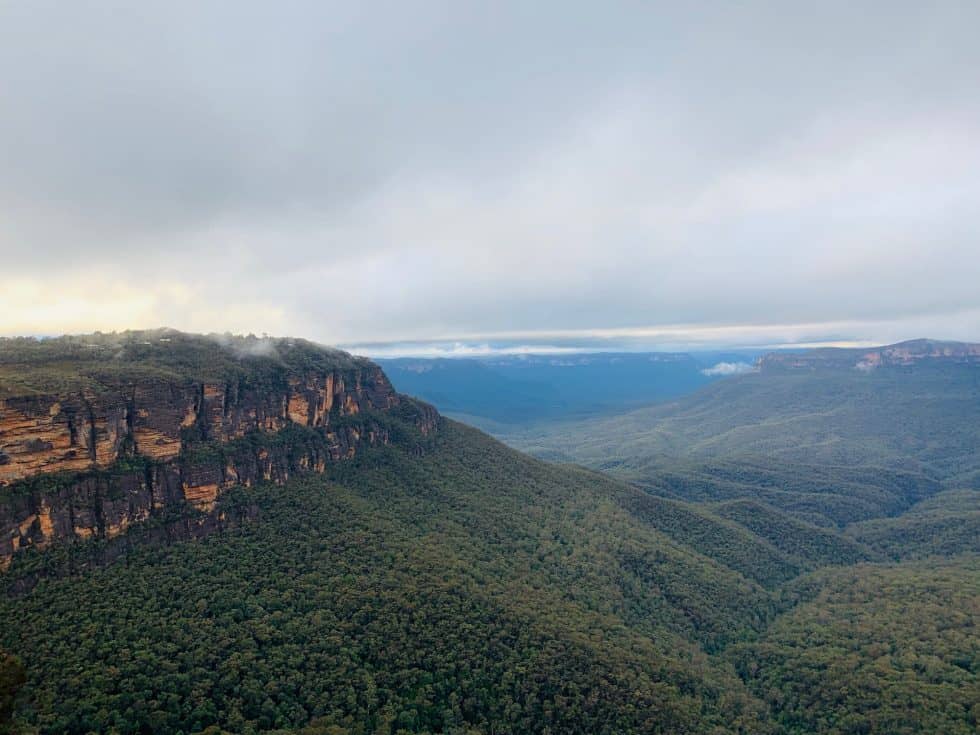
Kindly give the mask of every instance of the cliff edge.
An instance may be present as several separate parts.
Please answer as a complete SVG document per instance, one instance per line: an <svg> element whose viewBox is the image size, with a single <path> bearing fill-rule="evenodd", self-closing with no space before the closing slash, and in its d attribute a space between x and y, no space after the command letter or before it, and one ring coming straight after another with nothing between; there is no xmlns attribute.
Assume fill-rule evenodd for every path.
<svg viewBox="0 0 980 735"><path fill-rule="evenodd" d="M353 458L361 447L401 443L416 449L438 428L439 416L433 407L397 393L380 367L370 361L302 340L189 335L169 329L108 335L98 334L44 340L0 339L0 571L10 565L13 555L24 549L44 547L59 539L116 538L134 524L157 516L195 523L203 529L221 523L217 500L226 489L263 481L281 483L296 473L322 472L328 463Z"/></svg>

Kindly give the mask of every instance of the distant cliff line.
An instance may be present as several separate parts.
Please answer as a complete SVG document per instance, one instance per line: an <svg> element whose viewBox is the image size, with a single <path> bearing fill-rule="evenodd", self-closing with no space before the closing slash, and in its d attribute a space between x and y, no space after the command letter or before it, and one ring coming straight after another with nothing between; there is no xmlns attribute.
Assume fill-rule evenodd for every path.
<svg viewBox="0 0 980 735"><path fill-rule="evenodd" d="M890 345L868 348L820 348L802 352L772 352L759 359L758 366L761 371L787 369L795 370L838 369L853 369L868 372L881 368L899 368L925 364L938 365L970 365L980 367L980 344L922 339L917 339Z"/></svg>

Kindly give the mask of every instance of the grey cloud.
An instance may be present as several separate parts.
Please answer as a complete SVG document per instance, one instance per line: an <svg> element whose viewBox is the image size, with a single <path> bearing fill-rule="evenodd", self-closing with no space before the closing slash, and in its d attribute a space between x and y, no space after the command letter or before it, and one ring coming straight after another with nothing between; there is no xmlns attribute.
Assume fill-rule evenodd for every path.
<svg viewBox="0 0 980 735"><path fill-rule="evenodd" d="M931 319L935 329L979 308L980 101L975 88L980 52L973 39L980 9L972 3L823 3L816 7L761 2L733 4L587 3L65 3L40 1L0 5L0 286L49 284L53 299L72 290L83 271L94 300L120 282L157 288L138 317L207 331L242 327L228 315L327 341L442 338L472 333L689 324L723 325ZM91 308L94 329L124 298ZM23 329L32 316L25 312L0 330Z"/></svg>

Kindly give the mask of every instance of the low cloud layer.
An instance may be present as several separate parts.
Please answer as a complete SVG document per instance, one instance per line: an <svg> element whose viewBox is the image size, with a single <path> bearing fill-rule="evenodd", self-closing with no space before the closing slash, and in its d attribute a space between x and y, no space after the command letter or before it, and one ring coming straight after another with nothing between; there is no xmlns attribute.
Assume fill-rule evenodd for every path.
<svg viewBox="0 0 980 735"><path fill-rule="evenodd" d="M181 329L302 335L337 345L412 341L485 344L502 335L527 345L616 347L830 340L886 341L919 336L980 338L980 99L976 94L980 7L972 3L823 3L811 8L764 2L681 7L676 4L462 3L214 3L68 4L39 0L0 7L0 333L46 333L168 325Z"/></svg>
<svg viewBox="0 0 980 735"><path fill-rule="evenodd" d="M702 374L709 376L729 376L743 374L752 372L756 369L751 364L744 362L719 362L712 367L701 370Z"/></svg>

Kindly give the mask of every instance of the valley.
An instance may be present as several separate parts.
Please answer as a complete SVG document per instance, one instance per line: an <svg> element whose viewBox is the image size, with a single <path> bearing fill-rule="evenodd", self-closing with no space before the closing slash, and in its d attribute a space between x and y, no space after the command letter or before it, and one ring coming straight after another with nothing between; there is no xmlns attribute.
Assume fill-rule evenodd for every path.
<svg viewBox="0 0 980 735"><path fill-rule="evenodd" d="M618 353L614 352L498 355L445 358L382 358L377 361L389 376L403 391L439 406L444 414L494 434L503 433L536 422L587 418L620 413L627 410L689 394L722 377L725 367L746 368L758 355L752 351L730 352L668 353Z"/></svg>
<svg viewBox="0 0 980 735"><path fill-rule="evenodd" d="M538 424L505 438L558 464L531 457L398 392L369 364L291 340L265 345L259 355L205 337L135 333L88 362L63 354L74 342L3 352L7 407L15 394L75 396L139 395L148 378L188 387L194 417L214 417L177 431L174 458L145 456L122 430L115 459L66 474L64 469L10 481L0 491L6 539L19 539L0 578L0 648L9 653L4 727L20 732L373 733L971 733L977 729L980 697L980 490L976 486L977 369L972 362L881 367L878 373L829 367L767 370L720 380L669 402L616 415ZM110 508L139 508L148 491L151 502L120 531L99 520L90 533L43 523L37 510L61 503L71 517L109 518ZM350 366L373 378L345 377L350 401L311 391L302 414L290 391ZM262 423L225 439L227 417L253 415L249 406L265 406ZM190 479L211 472L219 490L203 505ZM177 478L166 503L152 503L155 475ZM239 386L237 403L226 389L209 391L220 403L196 399L194 385ZM341 430L359 439L334 452Z"/></svg>

